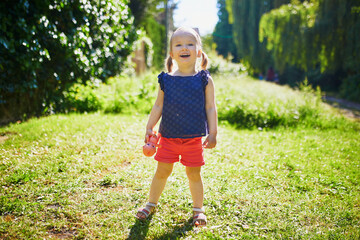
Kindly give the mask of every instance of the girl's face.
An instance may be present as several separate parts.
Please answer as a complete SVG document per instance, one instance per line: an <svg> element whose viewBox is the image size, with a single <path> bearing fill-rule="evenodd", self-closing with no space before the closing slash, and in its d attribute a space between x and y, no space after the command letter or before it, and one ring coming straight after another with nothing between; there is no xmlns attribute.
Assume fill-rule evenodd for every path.
<svg viewBox="0 0 360 240"><path fill-rule="evenodd" d="M171 45L171 50L170 55L177 63L179 67L186 66L193 64L195 66L197 58L202 56L201 55L201 50L199 45L196 40L196 39L191 33L184 31L177 31L179 32L175 32L172 38Z"/></svg>

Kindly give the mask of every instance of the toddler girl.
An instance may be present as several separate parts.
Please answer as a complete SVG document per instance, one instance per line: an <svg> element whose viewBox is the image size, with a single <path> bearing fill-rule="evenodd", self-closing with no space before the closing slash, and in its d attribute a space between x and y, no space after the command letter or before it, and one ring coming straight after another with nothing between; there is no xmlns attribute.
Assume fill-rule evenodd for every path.
<svg viewBox="0 0 360 240"><path fill-rule="evenodd" d="M201 176L201 166L205 165L203 154L203 147L208 148L214 148L216 145L217 127L217 112L215 103L214 88L214 83L209 73L206 69L208 58L201 48L201 39L198 33L194 30L190 28L181 27L174 32L170 40L170 53L166 63L168 73L162 72L158 77L159 86L158 95L149 117L146 129L145 142L148 142L150 136L154 136L154 128L161 116L159 131L161 136L159 144L161 145L156 154L154 159L158 161L157 169L151 184L149 197L149 201L144 208L139 210L135 217L141 220L146 219L153 211L165 186L167 179L171 173L175 162L179 162L185 166L193 202L193 224L197 226L206 226L206 218L203 208L203 184ZM201 65L202 71L197 71L196 67L197 59L202 58ZM177 69L173 69L173 60L177 65ZM207 136L204 142L202 144L202 137Z"/></svg>

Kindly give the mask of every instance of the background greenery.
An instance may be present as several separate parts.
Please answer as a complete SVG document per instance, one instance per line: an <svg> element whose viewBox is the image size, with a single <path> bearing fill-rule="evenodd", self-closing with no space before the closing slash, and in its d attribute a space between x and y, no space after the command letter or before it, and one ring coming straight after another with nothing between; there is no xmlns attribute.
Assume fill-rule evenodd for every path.
<svg viewBox="0 0 360 240"><path fill-rule="evenodd" d="M135 22L134 23L136 27L144 30L147 36L151 39L152 43L152 49L154 53L152 57L152 63L151 67L157 69L162 69L166 53L166 30L165 26L166 22L165 15L165 0L129 0L129 6L135 18Z"/></svg>
<svg viewBox="0 0 360 240"><path fill-rule="evenodd" d="M326 104L322 102L322 93L320 89L314 90L312 86L306 81L300 84L296 90L283 86L279 86L266 82L260 84L248 76L245 71L240 75L236 73L241 71L241 65L230 63L219 57L214 57L209 69L214 72L216 78L226 78L231 77L237 79L232 81L222 81L218 91L218 115L220 120L225 121L239 128L275 128L280 126L287 127L305 126L323 129L330 128L342 128L349 125L343 118L339 116ZM75 84L66 95L65 102L70 112L95 112L100 111L106 113L149 113L156 96L157 86L157 74L148 73L140 77L121 76L109 78L107 82L96 85L90 82L85 85Z"/></svg>
<svg viewBox="0 0 360 240"><path fill-rule="evenodd" d="M47 113L64 111L64 92L73 84L77 82L84 83L89 80L98 79L103 80L122 71L127 57L131 52L132 43L135 39L135 29L133 25L133 18L129 10L126 0L96 1L55 1L51 0L43 1L27 1L1 1L0 8L0 108L1 120L15 120L29 116L39 116Z"/></svg>
<svg viewBox="0 0 360 240"><path fill-rule="evenodd" d="M0 44L0 124L27 119L31 117L73 111L94 111L104 108L104 100L94 96L91 101L96 104L80 108L78 99L70 99L75 96L74 89L87 88L88 92L110 77L129 74L131 68L129 60L134 47L138 47L141 41L145 42L146 67L157 72L162 69L166 51L166 33L165 22L169 23L168 29L172 31L172 15L177 3L170 1L168 5L168 20L165 13L166 1L162 0L58 1L31 1L23 0L18 2L2 1L0 7L1 31ZM357 0L336 1L324 0L273 0L269 1L229 0L218 0L219 20L213 33L204 37L204 45L210 48L205 51L212 56L214 63L209 67L212 73L230 71L241 73L246 70L250 75L257 76L261 74L266 75L266 70L271 66L275 67L281 84L286 84L296 88L306 79L313 88L320 86L323 92L353 101L359 101L360 92L359 75L360 63L358 51L359 22L360 6ZM211 53L214 49L226 59L242 63L238 67L228 66ZM126 102L128 97L122 96L120 102Z"/></svg>
<svg viewBox="0 0 360 240"><path fill-rule="evenodd" d="M272 0L268 1L234 0L218 1L220 12L219 24L230 24L232 28L232 38L236 46L237 56L248 68L251 74L256 76L261 73L265 75L268 68L273 66L279 74L280 83L295 86L306 78L313 86L319 86L329 94L336 95L352 101L360 102L360 84L359 80L360 58L358 53L360 48L359 42L360 30L360 6L357 0L334 1L330 0ZM215 29L214 38L219 46L226 49L219 49L219 54L226 55L233 52L232 44L223 45L228 39L224 38L219 40L216 36L221 36L222 29ZM228 23L220 16L229 15Z"/></svg>

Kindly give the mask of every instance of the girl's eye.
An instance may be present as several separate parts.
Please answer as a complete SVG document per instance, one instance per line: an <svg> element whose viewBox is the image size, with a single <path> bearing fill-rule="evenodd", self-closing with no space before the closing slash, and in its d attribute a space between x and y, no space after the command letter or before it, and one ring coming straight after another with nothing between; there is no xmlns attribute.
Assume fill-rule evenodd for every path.
<svg viewBox="0 0 360 240"><path fill-rule="evenodd" d="M181 46L181 44L176 44L176 48L177 47Z"/></svg>
<svg viewBox="0 0 360 240"><path fill-rule="evenodd" d="M187 45L191 46L195 45L191 43Z"/></svg>

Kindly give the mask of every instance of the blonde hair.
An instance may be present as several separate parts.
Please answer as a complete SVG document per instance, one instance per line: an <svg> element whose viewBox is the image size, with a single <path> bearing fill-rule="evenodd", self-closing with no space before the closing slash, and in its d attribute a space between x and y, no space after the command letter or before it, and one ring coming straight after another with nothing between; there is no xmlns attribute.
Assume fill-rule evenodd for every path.
<svg viewBox="0 0 360 240"><path fill-rule="evenodd" d="M172 42L174 34L178 32L179 31L184 31L189 33L193 35L196 40L196 42L201 49L202 49L202 43L201 38L198 32L198 29L189 28L185 27L180 27L174 31L170 39L170 52L172 52ZM208 58L206 54L202 51L201 69L206 70L208 62ZM168 72L172 72L173 62L173 61L170 55L169 55L166 60L165 63L166 68Z"/></svg>

